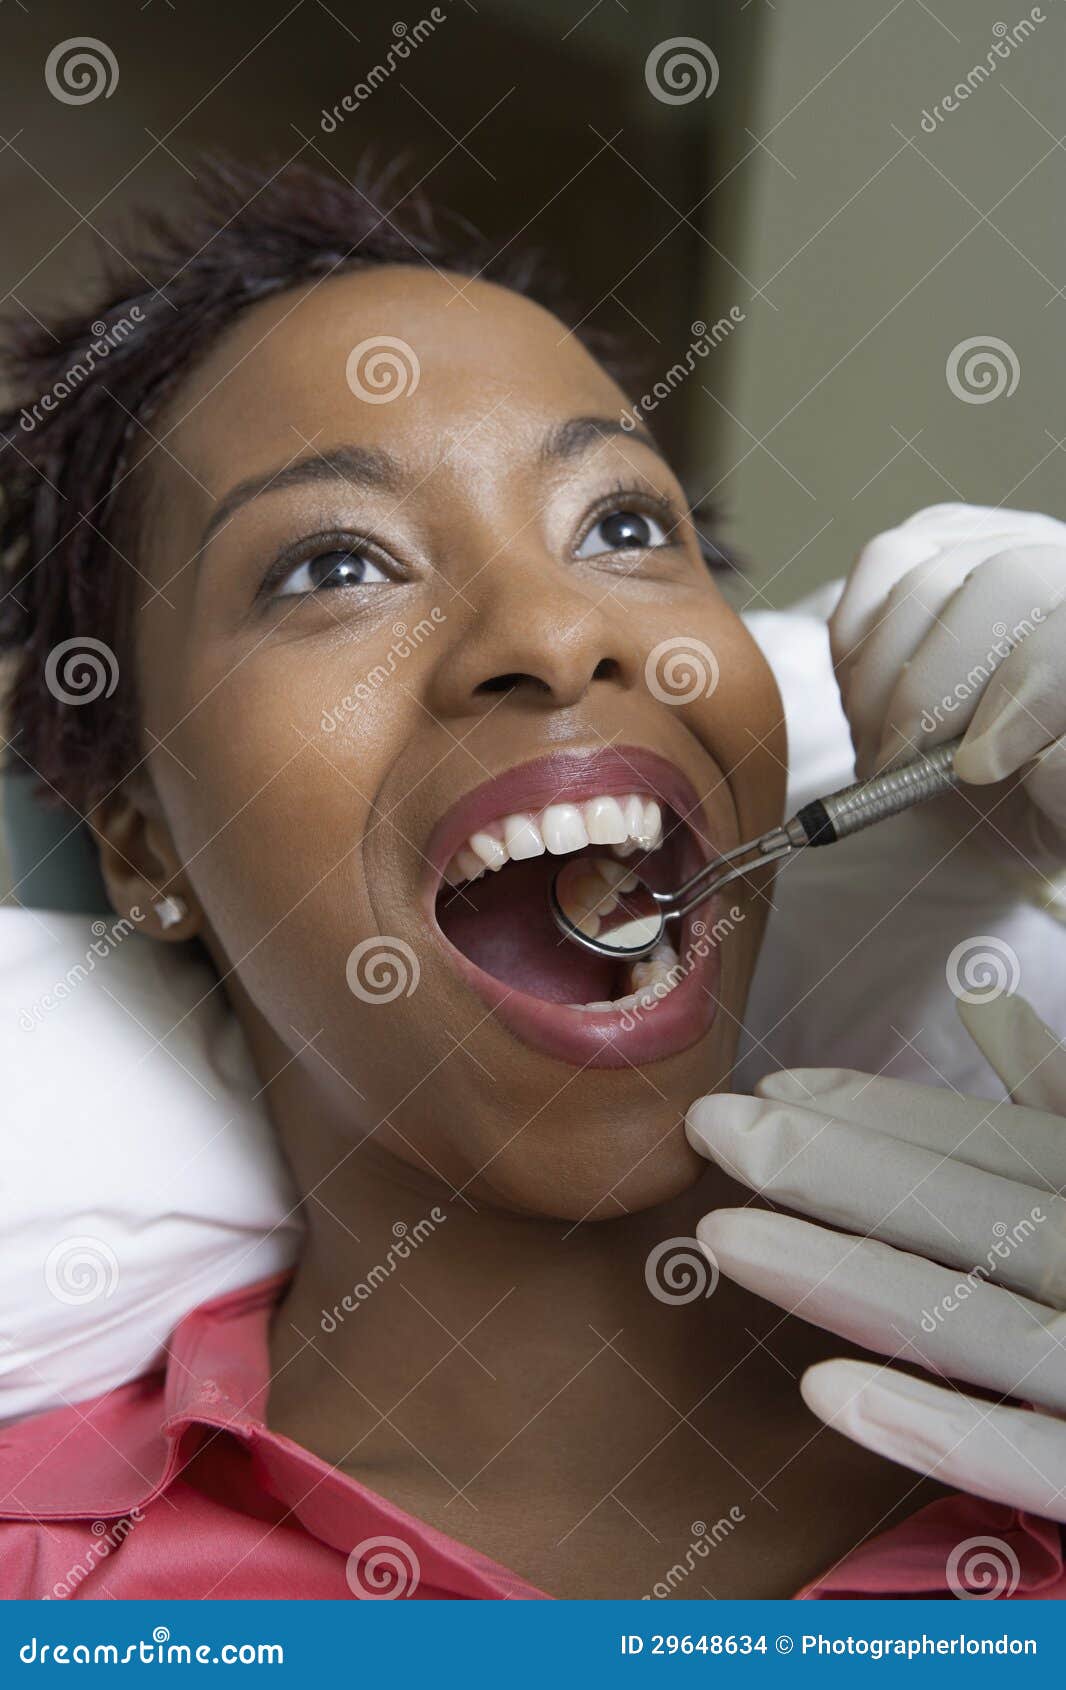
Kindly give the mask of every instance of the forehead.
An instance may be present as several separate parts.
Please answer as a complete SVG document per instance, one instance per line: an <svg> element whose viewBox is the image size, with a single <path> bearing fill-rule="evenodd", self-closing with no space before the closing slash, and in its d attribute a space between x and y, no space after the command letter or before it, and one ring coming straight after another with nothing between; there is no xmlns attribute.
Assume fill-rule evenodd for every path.
<svg viewBox="0 0 1066 1690"><path fill-rule="evenodd" d="M582 411L616 412L623 403L622 393L572 333L541 306L494 284L410 266L386 266L349 274L287 292L247 310L183 385L171 420L170 449L215 498L237 479L280 466L312 444L321 449L342 439L386 447L416 465L460 441L466 451L512 442L524 426L538 435L546 425Z"/></svg>

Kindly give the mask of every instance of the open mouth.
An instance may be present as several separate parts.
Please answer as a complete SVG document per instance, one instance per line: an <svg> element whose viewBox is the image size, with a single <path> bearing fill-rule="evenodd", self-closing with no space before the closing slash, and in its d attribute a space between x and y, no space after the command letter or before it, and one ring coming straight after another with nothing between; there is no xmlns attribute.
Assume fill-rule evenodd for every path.
<svg viewBox="0 0 1066 1690"><path fill-rule="evenodd" d="M630 887L634 872L653 890L673 890L709 858L710 846L695 820L701 813L696 793L676 768L649 752L548 757L488 783L454 808L435 833L429 852L436 868L432 915L460 972L519 1037L569 1061L615 1066L664 1056L701 1036L713 1019L718 960L706 945L694 955L687 923L672 923L652 955L635 961L598 956L564 939L551 917L550 886L563 861L589 865L569 871L587 905L592 927Z"/></svg>
<svg viewBox="0 0 1066 1690"><path fill-rule="evenodd" d="M666 890L681 882L682 820L647 793L620 795L599 794L585 801L554 804L537 813L515 812L476 831L449 862L436 903L437 922L445 936L471 962L505 984L541 999L592 1012L650 1007L680 980L679 957L671 941L665 937L651 957L632 962L598 956L566 942L549 913L549 890L562 858L574 859L583 866L574 874L573 889L585 910L582 927L592 935L620 896L637 885L633 867L654 890Z"/></svg>

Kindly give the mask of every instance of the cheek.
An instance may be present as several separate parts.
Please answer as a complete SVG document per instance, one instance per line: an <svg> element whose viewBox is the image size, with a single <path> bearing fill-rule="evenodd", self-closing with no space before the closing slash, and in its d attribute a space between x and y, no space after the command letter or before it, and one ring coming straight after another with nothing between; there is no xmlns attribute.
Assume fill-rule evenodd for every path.
<svg viewBox="0 0 1066 1690"><path fill-rule="evenodd" d="M153 768L180 856L218 942L251 998L287 1040L316 1031L304 1022L319 1015L331 979L344 992L346 958L360 938L376 930L371 889L365 884L363 856L368 840L389 836L388 801L381 784L413 728L412 704L402 688L384 686L354 700L355 711L338 710L353 684L307 645L296 644L257 663L254 656L214 683L191 675L188 690L204 701L185 703L186 719L167 742L176 754L153 753Z"/></svg>
<svg viewBox="0 0 1066 1690"><path fill-rule="evenodd" d="M742 840L780 823L787 775L787 737L782 701L772 670L742 620L731 612L726 619L716 618L705 636L714 661L704 665L708 681L686 709L688 726L711 752L730 789Z"/></svg>

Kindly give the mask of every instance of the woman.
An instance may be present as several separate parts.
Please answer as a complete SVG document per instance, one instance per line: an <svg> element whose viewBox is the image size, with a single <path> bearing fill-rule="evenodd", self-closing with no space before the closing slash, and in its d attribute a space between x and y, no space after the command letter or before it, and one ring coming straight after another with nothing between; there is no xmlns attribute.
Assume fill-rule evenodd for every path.
<svg viewBox="0 0 1066 1690"><path fill-rule="evenodd" d="M915 1589L904 1545L957 1542L972 1509L816 1424L794 1380L843 1345L723 1278L710 1305L655 1296L656 1273L709 1209L744 1203L746 1192L687 1142L682 1118L695 1097L727 1085L766 907L764 886L748 885L646 974L615 973L556 940L545 895L557 858L599 847L668 879L780 819L786 752L779 700L767 664L719 592L677 479L589 347L467 236L444 236L416 204L385 215L366 193L293 171L268 182L218 178L194 222L164 231L105 297L23 347L22 393L48 393L72 365L93 365L29 430L8 418L6 540L19 542L4 603L7 645L17 653L10 726L17 755L91 820L111 901L165 942L199 940L239 1016L307 1215L307 1242L296 1272L188 1317L175 1335L167 1374L16 1428L4 1459L16 1506L0 1536L5 1594L280 1596L412 1595L771 1596L848 1587L847 1559L864 1538L935 1505L864 1562L863 1590ZM81 708L58 698L49 659L66 639L90 634L114 660L115 685ZM82 1574L93 1519L119 1519L108 1559ZM665 683L678 652L705 668L683 694ZM94 361L83 354L102 322L113 345ZM1040 1527L1021 1524L1018 1536L1048 1555Z"/></svg>

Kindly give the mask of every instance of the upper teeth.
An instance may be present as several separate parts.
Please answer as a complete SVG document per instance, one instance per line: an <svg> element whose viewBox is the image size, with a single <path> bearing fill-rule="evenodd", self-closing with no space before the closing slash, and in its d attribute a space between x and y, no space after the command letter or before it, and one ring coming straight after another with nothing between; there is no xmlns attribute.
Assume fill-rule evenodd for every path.
<svg viewBox="0 0 1066 1690"><path fill-rule="evenodd" d="M507 861L527 859L547 852L561 855L584 849L589 844L611 845L621 857L638 850L656 850L662 842L662 818L659 804L638 794L619 796L600 795L579 803L558 803L537 812L515 812L473 833L448 863L444 877L452 885L481 876L487 868L497 872Z"/></svg>

